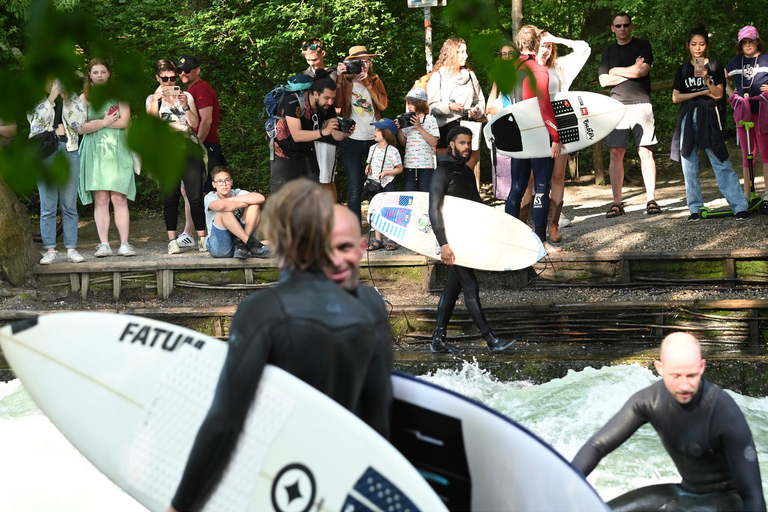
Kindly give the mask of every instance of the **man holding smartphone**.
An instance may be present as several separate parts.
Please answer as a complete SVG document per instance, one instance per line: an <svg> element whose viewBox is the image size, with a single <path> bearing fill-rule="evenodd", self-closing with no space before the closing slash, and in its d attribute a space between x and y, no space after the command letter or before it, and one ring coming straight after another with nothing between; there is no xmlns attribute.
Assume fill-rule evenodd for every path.
<svg viewBox="0 0 768 512"><path fill-rule="evenodd" d="M622 189L624 178L624 167L623 160L631 131L636 144L647 195L646 214L659 214L661 210L655 199L656 167L651 147L656 144L654 117L650 100L651 85L649 73L653 60L652 48L649 41L631 37L633 25L630 16L624 12L614 16L610 30L616 35L616 42L604 50L599 68L599 81L601 86L611 88L611 97L627 106L625 116L615 129L605 139L605 145L610 148L610 160L609 171L613 196L613 204L606 214L606 218L614 218L624 214L622 199Z"/></svg>

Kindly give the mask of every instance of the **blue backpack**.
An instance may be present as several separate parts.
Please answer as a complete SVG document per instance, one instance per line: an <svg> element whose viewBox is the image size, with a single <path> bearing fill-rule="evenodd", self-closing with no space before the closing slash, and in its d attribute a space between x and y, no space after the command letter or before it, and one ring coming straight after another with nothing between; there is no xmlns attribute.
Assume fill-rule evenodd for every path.
<svg viewBox="0 0 768 512"><path fill-rule="evenodd" d="M313 78L308 75L299 74L289 78L287 84L281 84L272 89L264 98L264 115L267 119L265 127L270 146L270 161L273 161L275 157L274 145L276 136L276 125L277 121L285 118L277 114L280 105L287 94L291 94L295 96L300 107L301 115L303 115L306 101L303 91L308 90L312 84Z"/></svg>

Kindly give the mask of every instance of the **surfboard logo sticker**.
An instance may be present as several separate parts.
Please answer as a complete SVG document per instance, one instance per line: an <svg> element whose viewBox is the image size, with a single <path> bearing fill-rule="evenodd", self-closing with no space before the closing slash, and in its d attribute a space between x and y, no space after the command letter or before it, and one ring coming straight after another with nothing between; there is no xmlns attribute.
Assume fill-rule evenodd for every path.
<svg viewBox="0 0 768 512"><path fill-rule="evenodd" d="M407 227L410 222L412 209L408 208L383 207L381 211L381 216L390 222L403 227Z"/></svg>
<svg viewBox="0 0 768 512"><path fill-rule="evenodd" d="M286 466L279 471L273 482L271 490L271 499L273 507L276 512L308 512L313 506L317 490L315 478L309 468L299 463L294 463Z"/></svg>
<svg viewBox="0 0 768 512"><path fill-rule="evenodd" d="M580 107L581 115L585 116L590 114L588 114L588 109L585 107Z"/></svg>
<svg viewBox="0 0 768 512"><path fill-rule="evenodd" d="M585 132L589 140L592 140L594 137L594 130L590 127L589 123L589 119L585 119L583 120L583 124L585 131ZM581 110L585 110L587 109L583 109Z"/></svg>
<svg viewBox="0 0 768 512"><path fill-rule="evenodd" d="M432 233L431 223L428 215L421 215L417 220L417 226L420 231L426 234Z"/></svg>
<svg viewBox="0 0 768 512"><path fill-rule="evenodd" d="M205 341L180 333L174 333L173 331L155 326L147 325L142 326L136 322L129 322L118 339L118 342L127 342L130 344L139 344L144 346L155 347L156 344L164 350L173 351L178 347L184 344L188 344L199 350L205 345Z"/></svg>
<svg viewBox="0 0 768 512"><path fill-rule="evenodd" d="M378 205L383 206L399 206L408 207L412 206L414 199L413 195L407 195L389 194L385 192L376 196L376 201Z"/></svg>
<svg viewBox="0 0 768 512"><path fill-rule="evenodd" d="M417 512L421 512L408 497L397 487L372 467L368 468L349 493L341 510L345 512L358 512L376 510L386 511L391 510Z"/></svg>

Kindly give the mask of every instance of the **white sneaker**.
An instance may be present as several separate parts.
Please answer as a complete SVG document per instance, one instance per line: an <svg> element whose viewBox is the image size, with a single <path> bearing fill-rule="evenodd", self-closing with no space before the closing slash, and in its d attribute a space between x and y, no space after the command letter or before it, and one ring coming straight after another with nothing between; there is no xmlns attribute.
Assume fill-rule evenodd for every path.
<svg viewBox="0 0 768 512"><path fill-rule="evenodd" d="M118 250L118 254L126 257L135 255L135 251L132 245L127 242L122 242Z"/></svg>
<svg viewBox="0 0 768 512"><path fill-rule="evenodd" d="M55 251L46 251L43 256L41 260L40 259L39 264L44 265L48 265L54 262L57 256L57 251L53 250Z"/></svg>
<svg viewBox="0 0 768 512"><path fill-rule="evenodd" d="M200 252L207 252L207 236L203 236L198 238L198 248Z"/></svg>
<svg viewBox="0 0 768 512"><path fill-rule="evenodd" d="M567 227L572 224L572 220L567 217L563 214L561 214L558 224L558 227L561 228Z"/></svg>
<svg viewBox="0 0 768 512"><path fill-rule="evenodd" d="M76 249L68 249L67 252L67 260L68 262L77 263L81 263L84 261L84 257L81 255L79 253Z"/></svg>
<svg viewBox="0 0 768 512"><path fill-rule="evenodd" d="M177 237L176 241L180 249L181 248L192 248L196 246L194 238L185 232L181 232L183 233Z"/></svg>
<svg viewBox="0 0 768 512"><path fill-rule="evenodd" d="M110 243L100 243L97 247L95 253L95 257L99 258L111 256L113 252L109 244Z"/></svg>
<svg viewBox="0 0 768 512"><path fill-rule="evenodd" d="M179 246L179 245L176 239L174 239L169 241L168 246L168 254L171 255L178 254L181 252Z"/></svg>

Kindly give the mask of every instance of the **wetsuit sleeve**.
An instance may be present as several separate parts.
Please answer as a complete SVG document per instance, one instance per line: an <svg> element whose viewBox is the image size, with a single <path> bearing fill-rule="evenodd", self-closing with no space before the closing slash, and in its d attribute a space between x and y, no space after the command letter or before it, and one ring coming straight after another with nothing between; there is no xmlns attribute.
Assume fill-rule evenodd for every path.
<svg viewBox="0 0 768 512"><path fill-rule="evenodd" d="M586 476L590 474L601 460L627 440L639 428L648 421L642 405L644 395L647 390L642 390L631 397L619 412L596 434L580 449L571 463Z"/></svg>
<svg viewBox="0 0 768 512"><path fill-rule="evenodd" d="M271 343L270 330L282 316L279 299L269 290L260 293L243 302L234 316L230 332L230 346L211 407L197 435L180 483L172 502L173 507L180 512L199 510L225 470L241 432L269 354Z"/></svg>
<svg viewBox="0 0 768 512"><path fill-rule="evenodd" d="M451 174L449 169L443 163L437 167L430 181L429 204L429 216L432 229L440 246L444 245L448 243L445 233L444 222L441 209L450 181Z"/></svg>
<svg viewBox="0 0 768 512"><path fill-rule="evenodd" d="M524 81L524 98L528 98L537 97L539 101L539 106L542 118L549 133L554 143L559 143L560 141L555 118L554 110L552 106L548 88L549 88L549 73L546 68L542 68L532 72L535 84L531 78Z"/></svg>
<svg viewBox="0 0 768 512"><path fill-rule="evenodd" d="M766 504L763 492L757 454L750 429L741 411L731 396L723 392L717 402L718 409L712 420L717 422L715 429L721 441L730 466L731 474L737 492L741 498L744 506L743 511L766 511Z"/></svg>
<svg viewBox="0 0 768 512"><path fill-rule="evenodd" d="M382 435L389 440L390 433L390 420L393 397L391 374L393 361L391 329L383 300L377 293L369 289L365 289L366 295L366 304L376 311L375 334L376 351L368 367L360 398L360 418Z"/></svg>

